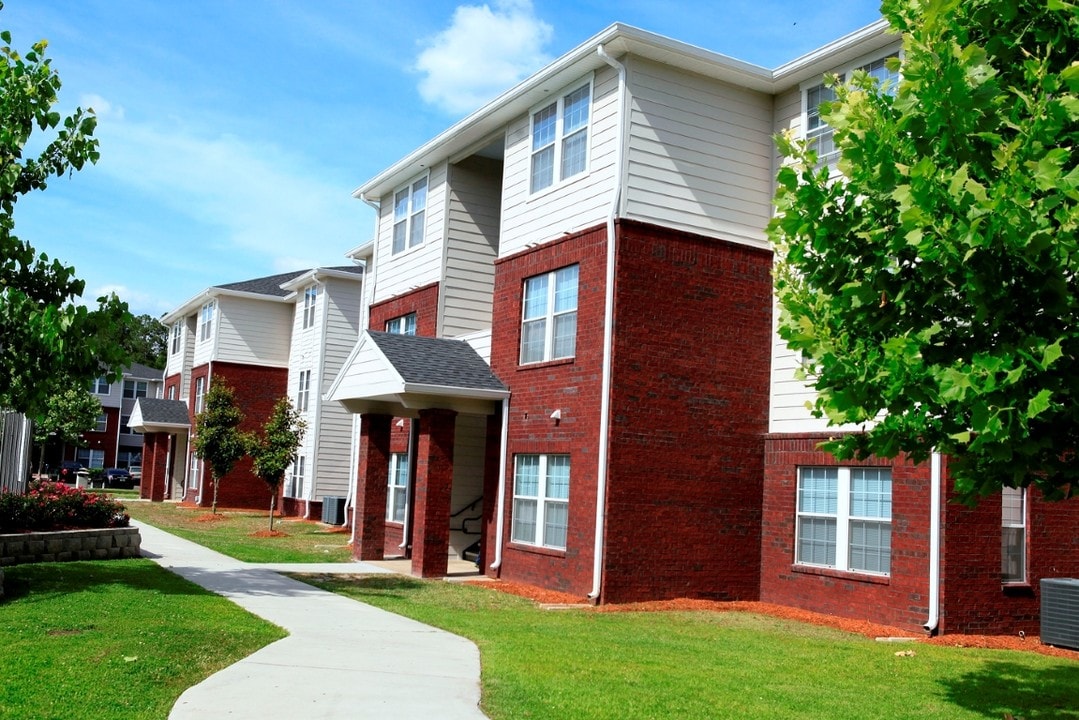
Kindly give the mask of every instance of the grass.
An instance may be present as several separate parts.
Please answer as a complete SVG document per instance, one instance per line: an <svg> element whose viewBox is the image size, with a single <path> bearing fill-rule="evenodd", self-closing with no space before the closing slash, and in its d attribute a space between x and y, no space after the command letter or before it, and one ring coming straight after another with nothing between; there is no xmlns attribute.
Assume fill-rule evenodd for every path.
<svg viewBox="0 0 1079 720"><path fill-rule="evenodd" d="M393 576L347 578L303 578L319 586L470 638L479 646L482 658L483 708L493 720L580 718L622 720L638 718L817 718L964 719L1004 718L1008 712L1028 720L1055 718L1079 719L1079 662L1027 653L881 643L831 629L744 613L555 611L539 609L532 602L482 587ZM914 656L896 655L913 649Z"/></svg>
<svg viewBox="0 0 1079 720"><path fill-rule="evenodd" d="M0 607L0 720L31 718L38 720L63 719L164 718L183 690L286 634L279 628L258 619L227 600L204 590L145 559L20 565L5 568L5 594Z"/></svg>
<svg viewBox="0 0 1079 720"><path fill-rule="evenodd" d="M203 508L182 507L174 503L146 502L125 502L128 513L134 518L242 561L261 563L347 562L351 560L347 533L332 531L321 523L288 518L275 520L274 528L283 534L275 537L260 537L255 534L268 530L268 513L247 511L231 512L218 511L218 517L211 521L206 521L209 511Z"/></svg>

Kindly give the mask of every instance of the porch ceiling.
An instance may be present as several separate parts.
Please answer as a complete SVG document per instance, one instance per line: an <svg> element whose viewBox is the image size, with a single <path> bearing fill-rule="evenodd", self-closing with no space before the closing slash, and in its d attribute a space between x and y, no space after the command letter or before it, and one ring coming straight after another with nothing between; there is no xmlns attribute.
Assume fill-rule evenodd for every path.
<svg viewBox="0 0 1079 720"><path fill-rule="evenodd" d="M464 341L403 335L365 330L327 395L327 399L339 402L351 412L387 414L399 417L415 417L424 409L449 409L468 414L491 414L497 412L501 400L509 396L509 391L475 350Z"/></svg>

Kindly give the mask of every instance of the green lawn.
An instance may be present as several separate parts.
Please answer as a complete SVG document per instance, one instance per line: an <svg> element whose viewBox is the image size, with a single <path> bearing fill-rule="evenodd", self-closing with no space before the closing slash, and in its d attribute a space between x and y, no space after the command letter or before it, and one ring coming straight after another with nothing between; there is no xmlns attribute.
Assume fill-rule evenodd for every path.
<svg viewBox="0 0 1079 720"><path fill-rule="evenodd" d="M867 718L1002 719L1007 712L1026 719L1079 718L1079 662L1027 653L950 648L916 644L885 644L830 629L744 613L677 612L671 613L604 613L587 610L541 610L526 600L481 587L392 576L345 579L322 576L304 579L325 588L460 634L476 642L482 653L484 710L495 720L589 718L618 720L676 718L798 718L863 720ZM913 649L913 657L895 655Z"/></svg>
<svg viewBox="0 0 1079 720"><path fill-rule="evenodd" d="M165 718L176 699L185 689L286 634L281 629L254 617L229 601L204 590L144 559L22 565L5 568L5 596L0 602L0 720L36 720Z"/></svg>
<svg viewBox="0 0 1079 720"><path fill-rule="evenodd" d="M211 522L203 521L210 513L208 509L184 507L174 503L135 501L125 501L126 508L131 517L240 560L259 563L346 562L351 560L348 532L333 531L327 526L317 522L289 519L275 519L274 529L284 534L278 537L260 537L255 534L268 530L268 512L218 512L219 518Z"/></svg>

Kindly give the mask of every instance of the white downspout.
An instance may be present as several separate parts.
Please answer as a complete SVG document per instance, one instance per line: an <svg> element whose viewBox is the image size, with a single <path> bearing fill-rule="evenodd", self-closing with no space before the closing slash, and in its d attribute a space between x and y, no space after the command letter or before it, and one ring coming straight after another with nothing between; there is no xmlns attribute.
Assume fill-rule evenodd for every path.
<svg viewBox="0 0 1079 720"><path fill-rule="evenodd" d="M930 528L929 569L929 615L924 627L925 631L931 635L936 631L939 621L940 589L940 555L941 525L940 520L942 480L942 461L940 453L933 452L931 458L931 504L930 508L931 518Z"/></svg>
<svg viewBox="0 0 1079 720"><path fill-rule="evenodd" d="M596 510L593 568L593 586L587 597L595 601L599 600L602 577L605 524L605 509L608 472L608 455L612 361L615 270L616 266L615 221L621 200L624 130L626 119L626 67L607 54L602 44L596 49L600 58L618 72L618 117L614 169L614 188L606 224L607 244L601 401L599 426Z"/></svg>
<svg viewBox="0 0 1079 720"><path fill-rule="evenodd" d="M490 568L496 570L500 568L502 561L505 498L506 488L506 467L508 456L509 398L502 398L502 423L500 437L500 448L498 486L496 518L496 541L494 562L491 563Z"/></svg>
<svg viewBox="0 0 1079 720"><path fill-rule="evenodd" d="M405 551L406 557L409 540L410 525L409 520L413 503L413 482L414 472L413 463L415 463L417 454L414 450L417 442L417 421L409 419L408 451L406 456L408 460L408 479L406 483L406 503L405 512L402 524L402 542L397 548Z"/></svg>

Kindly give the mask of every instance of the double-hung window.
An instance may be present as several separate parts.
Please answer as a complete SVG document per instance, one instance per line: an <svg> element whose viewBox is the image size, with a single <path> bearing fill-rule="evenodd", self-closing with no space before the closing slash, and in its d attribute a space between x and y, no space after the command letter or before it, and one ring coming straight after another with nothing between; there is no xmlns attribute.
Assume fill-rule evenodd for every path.
<svg viewBox="0 0 1079 720"><path fill-rule="evenodd" d="M102 433L107 432L107 425L108 419L106 414L99 414L96 419L95 424L95 432Z"/></svg>
<svg viewBox="0 0 1079 720"><path fill-rule="evenodd" d="M298 387L296 399L296 410L299 412L307 412L309 405L309 401L311 377L311 370L304 370L299 373L298 380Z"/></svg>
<svg viewBox="0 0 1079 720"><path fill-rule="evenodd" d="M215 306L215 302L211 301L203 305L201 309L200 324L200 340L203 341L210 339L212 334Z"/></svg>
<svg viewBox="0 0 1079 720"><path fill-rule="evenodd" d="M1026 548L1026 489L1004 487L1002 491L1002 583L1026 583L1026 570L1025 566Z"/></svg>
<svg viewBox="0 0 1079 720"><path fill-rule="evenodd" d="M301 455L296 458L293 464L284 493L285 497L298 498L303 498L304 494L305 468L305 457Z"/></svg>
<svg viewBox="0 0 1079 720"><path fill-rule="evenodd" d="M123 384L123 398L142 398L147 397L148 383L144 381L125 380Z"/></svg>
<svg viewBox="0 0 1079 720"><path fill-rule="evenodd" d="M102 395L110 395L110 385L106 377L102 376L95 379L93 383L93 388L92 390L93 394Z"/></svg>
<svg viewBox="0 0 1079 720"><path fill-rule="evenodd" d="M587 167L591 93L591 83L589 82L560 97L555 101L532 113L531 120L531 158L530 191L536 193L556 183L586 171Z"/></svg>
<svg viewBox="0 0 1079 720"><path fill-rule="evenodd" d="M407 494L409 470L408 453L391 453L388 477L386 521L404 523L407 510Z"/></svg>
<svg viewBox="0 0 1079 720"><path fill-rule="evenodd" d="M394 318L386 322L385 329L386 332L395 334L416 335L416 313L411 313L406 315Z"/></svg>
<svg viewBox="0 0 1079 720"><path fill-rule="evenodd" d="M195 383L195 412L200 414L203 410L205 393L206 391L206 385L205 378L201 377L197 377Z"/></svg>
<svg viewBox="0 0 1079 720"><path fill-rule="evenodd" d="M313 327L315 323L316 311L316 306L318 294L318 287L313 285L305 289L304 293L302 329L307 329Z"/></svg>
<svg viewBox="0 0 1079 720"><path fill-rule="evenodd" d="M806 467L800 468L798 477L796 563L826 567L844 571L890 574L892 481L889 468Z"/></svg>
<svg viewBox="0 0 1079 720"><path fill-rule="evenodd" d="M100 469L104 467L104 450L100 450L83 448L79 448L76 452L76 461L86 468L95 469Z"/></svg>
<svg viewBox="0 0 1079 720"><path fill-rule="evenodd" d="M409 248L415 247L423 243L425 228L425 214L428 189L428 177L423 177L413 182L408 186L399 190L394 195L393 216L392 254L397 254Z"/></svg>
<svg viewBox="0 0 1079 720"><path fill-rule="evenodd" d="M524 285L523 310L521 341L521 364L541 362L574 356L577 320L579 266L573 265L559 270L525 279Z"/></svg>
<svg viewBox="0 0 1079 720"><path fill-rule="evenodd" d="M171 354L175 354L179 352L181 344L182 330L182 321L174 324L172 328L172 335Z"/></svg>
<svg viewBox="0 0 1079 720"><path fill-rule="evenodd" d="M567 542L569 485L570 479L570 460L568 455L517 455L515 464L513 510L511 537L514 542L565 550Z"/></svg>

